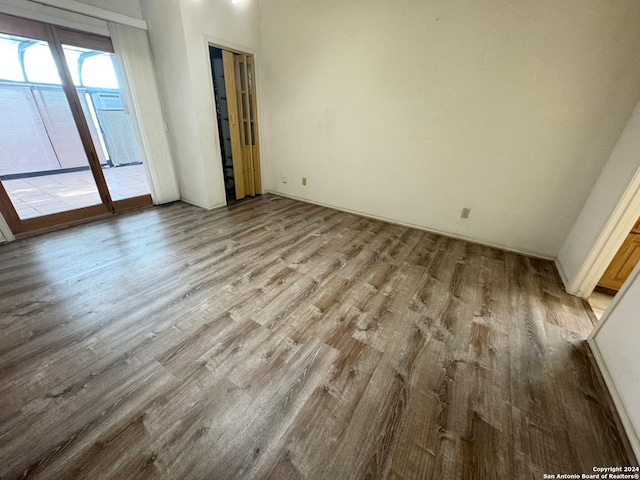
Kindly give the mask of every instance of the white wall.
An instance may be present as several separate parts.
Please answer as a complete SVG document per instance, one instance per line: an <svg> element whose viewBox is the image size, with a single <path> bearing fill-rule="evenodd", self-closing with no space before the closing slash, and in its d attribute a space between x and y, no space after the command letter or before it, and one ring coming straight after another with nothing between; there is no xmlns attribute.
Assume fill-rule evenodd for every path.
<svg viewBox="0 0 640 480"><path fill-rule="evenodd" d="M581 292L581 282L575 282L582 269L590 268L594 260L589 257L602 232L629 186L633 178L640 169L640 103L638 103L600 176L597 181L560 251L556 262L570 292L582 296L589 296L594 285ZM621 226L622 234L619 239L620 244L640 215L640 210L627 218L626 226ZM615 249L608 253L608 258L603 259L599 266L599 271L595 272L596 279L600 277L615 254Z"/></svg>
<svg viewBox="0 0 640 480"><path fill-rule="evenodd" d="M621 243L640 214L631 207L640 205L640 199L631 186L640 169L640 102L633 113L564 244L556 261L570 292L582 296L590 295L593 285L588 286L579 278L590 269L600 269L594 272L596 278L600 277L616 250L600 253L598 246L605 236L604 232L612 229L607 224L619 217L615 230L620 230L615 241L613 232L607 242ZM600 369L606 381L635 452L640 459L640 352L638 345L640 334L640 263L627 280L589 339ZM629 204L629 212L621 217L619 202L630 195L635 197ZM592 250L597 257L608 256L594 260Z"/></svg>
<svg viewBox="0 0 640 480"><path fill-rule="evenodd" d="M640 265L638 265L623 288L616 297L610 308L601 321L601 326L590 341L602 372L607 382L618 411L625 425L626 430L635 452L636 456L640 458L640 382L640 351L638 347L638 339L640 339Z"/></svg>
<svg viewBox="0 0 640 480"><path fill-rule="evenodd" d="M640 95L640 3L634 0L488 1L405 0L401 1L271 0L260 2L261 75L259 82L263 110L261 146L268 190L545 256L556 256ZM462 207L471 207L471 217L465 221L459 218ZM308 187L300 185L302 176L308 177ZM280 183L281 175L289 176L289 183Z"/></svg>
<svg viewBox="0 0 640 480"><path fill-rule="evenodd" d="M98 7L140 19L142 19L142 15L139 0L76 0L82 3Z"/></svg>
<svg viewBox="0 0 640 480"><path fill-rule="evenodd" d="M168 136L179 182L181 198L191 192L184 185L183 176L190 171L196 176L202 177L201 171L190 165L194 156L191 151L197 143L191 137L193 122L188 114L193 102L190 89L184 85L189 85L187 56L180 8L179 3L173 0L141 0L142 15L147 22L151 52L158 77L158 83L168 129ZM187 119L182 122L180 118Z"/></svg>
<svg viewBox="0 0 640 480"><path fill-rule="evenodd" d="M251 0L235 5L227 0L194 1L190 0L141 0L142 13L148 24L152 52L160 80L163 102L166 107L170 133L175 152L176 165L179 172L181 196L186 201L208 208L226 204L212 83L209 64L207 41L252 53L258 50L257 5Z"/></svg>

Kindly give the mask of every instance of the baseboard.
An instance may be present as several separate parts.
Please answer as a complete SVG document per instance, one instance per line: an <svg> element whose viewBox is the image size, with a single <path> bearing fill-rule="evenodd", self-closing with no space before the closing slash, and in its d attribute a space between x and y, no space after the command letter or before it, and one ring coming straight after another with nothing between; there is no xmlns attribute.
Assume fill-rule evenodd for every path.
<svg viewBox="0 0 640 480"><path fill-rule="evenodd" d="M562 265L559 260L557 257L554 261L555 266L557 271L558 271L560 278L568 294L575 295L575 293L570 291L569 290L569 283L568 278L564 270Z"/></svg>
<svg viewBox="0 0 640 480"><path fill-rule="evenodd" d="M640 458L640 440L636 431L630 419L601 353L594 339L589 339L586 343L595 363L594 367L599 376L599 380L604 383L603 387L608 391L609 398L612 403L611 408L617 427L630 460L635 462L634 466L638 466L638 458Z"/></svg>
<svg viewBox="0 0 640 480"><path fill-rule="evenodd" d="M276 195L337 210L389 223L432 233L447 237L485 246L526 256L540 259L554 261L556 257L537 252L514 248L499 244L484 241L462 235L430 228L406 222L402 222L391 218L379 216L335 205L303 198L273 190L265 190L265 193Z"/></svg>
<svg viewBox="0 0 640 480"><path fill-rule="evenodd" d="M180 201L203 209L209 211L214 210L214 209L226 206L226 203L223 203L217 204L213 206L206 206L194 201L184 198L180 198Z"/></svg>

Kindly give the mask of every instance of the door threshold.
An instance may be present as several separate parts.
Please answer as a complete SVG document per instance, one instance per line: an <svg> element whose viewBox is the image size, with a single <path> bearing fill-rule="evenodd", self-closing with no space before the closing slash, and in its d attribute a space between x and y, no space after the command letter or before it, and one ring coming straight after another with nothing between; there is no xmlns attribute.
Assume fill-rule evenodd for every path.
<svg viewBox="0 0 640 480"><path fill-rule="evenodd" d="M19 233L18 234L14 234L15 240L19 240L41 235L89 223L100 220L111 218L115 218L128 213L137 211L155 206L154 204L136 207L127 210L117 211L111 214L110 212L90 217L83 218L51 226Z"/></svg>

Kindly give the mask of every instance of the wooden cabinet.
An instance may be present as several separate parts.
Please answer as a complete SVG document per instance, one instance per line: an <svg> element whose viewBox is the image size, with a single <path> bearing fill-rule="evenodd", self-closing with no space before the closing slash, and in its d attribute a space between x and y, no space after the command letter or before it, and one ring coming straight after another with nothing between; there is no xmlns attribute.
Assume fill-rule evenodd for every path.
<svg viewBox="0 0 640 480"><path fill-rule="evenodd" d="M600 280L598 286L611 290L618 291L636 265L640 260L640 218L626 239Z"/></svg>

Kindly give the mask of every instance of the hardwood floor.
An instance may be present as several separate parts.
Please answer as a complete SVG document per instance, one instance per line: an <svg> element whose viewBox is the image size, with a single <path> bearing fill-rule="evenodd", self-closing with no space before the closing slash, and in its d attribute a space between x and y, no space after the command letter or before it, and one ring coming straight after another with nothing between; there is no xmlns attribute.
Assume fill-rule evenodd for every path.
<svg viewBox="0 0 640 480"><path fill-rule="evenodd" d="M133 213L0 246L0 478L81 479L324 479L379 478L408 479L542 479L544 473L591 473L594 466L633 465L626 453L582 342L593 327L582 301L564 293L552 263L274 196L265 196L211 212L180 204Z"/></svg>

